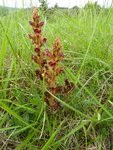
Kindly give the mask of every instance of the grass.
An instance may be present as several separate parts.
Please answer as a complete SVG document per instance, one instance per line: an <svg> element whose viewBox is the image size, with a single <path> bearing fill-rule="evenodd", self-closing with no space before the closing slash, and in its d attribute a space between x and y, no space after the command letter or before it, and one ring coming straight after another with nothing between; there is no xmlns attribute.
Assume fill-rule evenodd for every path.
<svg viewBox="0 0 113 150"><path fill-rule="evenodd" d="M65 75L60 76L58 79L58 83L63 83L64 76L68 78L71 81L75 83L76 89L66 98L53 96L60 102L62 107L56 112L51 111L44 102L44 94L45 84L42 82L42 91L38 91L39 84L35 76L35 72L36 66L31 59L31 55L33 52L33 47L31 42L28 37L28 34L32 31L28 23L32 15L32 10L21 10L9 12L7 16L1 16L0 19L0 91L0 148L5 150L10 149L20 150L23 149L34 150L40 149L45 150L50 149L73 150L71 149L80 150L78 149L87 150L109 150L113 149L113 73L113 11L112 7L107 10L103 8L98 14L94 11L81 9L79 13L73 16L71 11L66 12L61 10L57 10L50 14L46 17L42 16L46 23L44 29L44 33L48 39L48 46L51 47L56 36L60 37L62 42L63 50L65 54L65 60L62 64L65 69Z"/></svg>

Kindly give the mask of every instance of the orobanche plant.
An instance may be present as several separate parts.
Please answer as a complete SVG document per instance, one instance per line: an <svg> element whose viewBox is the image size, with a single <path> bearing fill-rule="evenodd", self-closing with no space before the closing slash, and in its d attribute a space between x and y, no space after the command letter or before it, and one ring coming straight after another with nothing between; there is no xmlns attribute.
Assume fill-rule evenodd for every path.
<svg viewBox="0 0 113 150"><path fill-rule="evenodd" d="M55 42L54 42L52 50L49 50L47 47L45 50L44 45L47 41L47 38L44 37L43 34L42 30L44 25L44 22L40 21L40 16L39 16L37 7L35 7L33 13L32 17L32 21L29 21L30 25L32 26L33 32L32 34L29 34L29 38L32 39L33 44L34 46L35 54L32 55L32 58L37 65L36 75L39 80L45 80L46 84L46 87L49 92L45 91L45 101L51 109L56 110L58 109L60 105L55 99L52 95L60 94L61 95L65 95L65 93L70 93L68 92L74 89L74 84L66 79L65 80L65 84L60 86L57 83L57 76L62 73L63 73L64 69L64 68L60 66L60 62L63 61L64 57L64 55L62 51L62 47L61 43L60 38L56 38ZM53 94L50 94L51 93Z"/></svg>

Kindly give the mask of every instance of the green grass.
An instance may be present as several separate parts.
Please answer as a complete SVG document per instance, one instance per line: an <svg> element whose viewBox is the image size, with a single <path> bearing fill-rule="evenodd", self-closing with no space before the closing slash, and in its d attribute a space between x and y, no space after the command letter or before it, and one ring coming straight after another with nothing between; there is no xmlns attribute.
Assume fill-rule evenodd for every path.
<svg viewBox="0 0 113 150"><path fill-rule="evenodd" d="M103 8L98 14L94 11L81 9L78 14L73 15L72 11L55 10L52 14L47 14L47 17L42 16L46 23L44 27L44 33L48 39L47 46L51 48L56 36L59 36L62 42L63 51L65 55L65 59L62 65L65 69L65 73L57 79L59 83L63 83L65 77L74 83L76 88L67 98L57 97L53 95L56 99L61 104L61 108L55 112L52 112L44 102L44 97L45 83L41 83L43 88L40 92L39 88L40 84L35 75L36 64L31 59L31 54L34 52L32 44L27 35L32 31L28 22L31 18L32 14L32 10L26 10L10 11L7 16L0 16L0 148L5 150L9 149L22 150L26 149L31 150L35 150L39 149L46 150L73 150L71 149L80 150L87 150L91 149L98 150L109 150L113 149L113 9L111 8L107 10Z"/></svg>

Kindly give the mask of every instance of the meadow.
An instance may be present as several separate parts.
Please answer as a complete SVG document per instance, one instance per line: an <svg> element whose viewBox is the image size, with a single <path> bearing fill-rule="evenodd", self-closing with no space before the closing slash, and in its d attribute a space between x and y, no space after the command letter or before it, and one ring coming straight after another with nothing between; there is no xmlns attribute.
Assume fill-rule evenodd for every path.
<svg viewBox="0 0 113 150"><path fill-rule="evenodd" d="M58 83L63 84L65 76L67 78L75 84L75 89L65 98L61 96L55 97L58 102L60 102L61 106L57 111L52 111L44 101L44 95L45 85L42 81L42 88L40 92L39 88L40 84L36 77L35 72L37 65L32 61L31 56L34 52L32 43L28 37L28 34L32 32L29 22L32 16L32 9L9 10L7 14L3 15L2 11L0 11L0 88L0 149L3 150L79 150L113 150L113 8L106 9L102 8L98 13L95 8L81 9L77 12L73 10L56 9L44 15L43 12L39 11L41 17L45 22L43 33L48 39L46 46L51 48L54 41L57 36L60 37L62 44L62 49L65 56L64 60L61 64L66 71L58 77Z"/></svg>

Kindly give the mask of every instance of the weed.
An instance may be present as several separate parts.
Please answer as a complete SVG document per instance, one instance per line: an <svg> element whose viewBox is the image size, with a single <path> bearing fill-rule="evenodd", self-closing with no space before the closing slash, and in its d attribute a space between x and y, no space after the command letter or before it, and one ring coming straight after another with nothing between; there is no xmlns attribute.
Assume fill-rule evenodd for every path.
<svg viewBox="0 0 113 150"><path fill-rule="evenodd" d="M44 24L45 23L40 21L40 17L38 13L37 7L35 7L33 12L32 21L29 21L30 25L31 25L34 32L34 33L29 35L29 38L32 39L34 47L35 47L35 55L32 55L32 58L37 65L38 63L38 70L36 70L36 74L37 78L41 80L45 80L47 84L47 88L51 93L55 95L59 93L64 95L73 89L74 89L74 84L69 82L68 79L65 79L65 84L63 87L62 85L60 86L57 85L57 76L63 72L64 70L64 68L60 66L60 60L61 62L64 58L64 55L62 51L62 46L60 40L61 39L57 37L53 45L53 48L51 52L48 48L47 48L43 50L43 47L46 42L47 42L47 38L44 37L42 32L42 28ZM54 110L58 109L59 105L59 104L55 99L49 92L45 91L45 100L48 105Z"/></svg>

